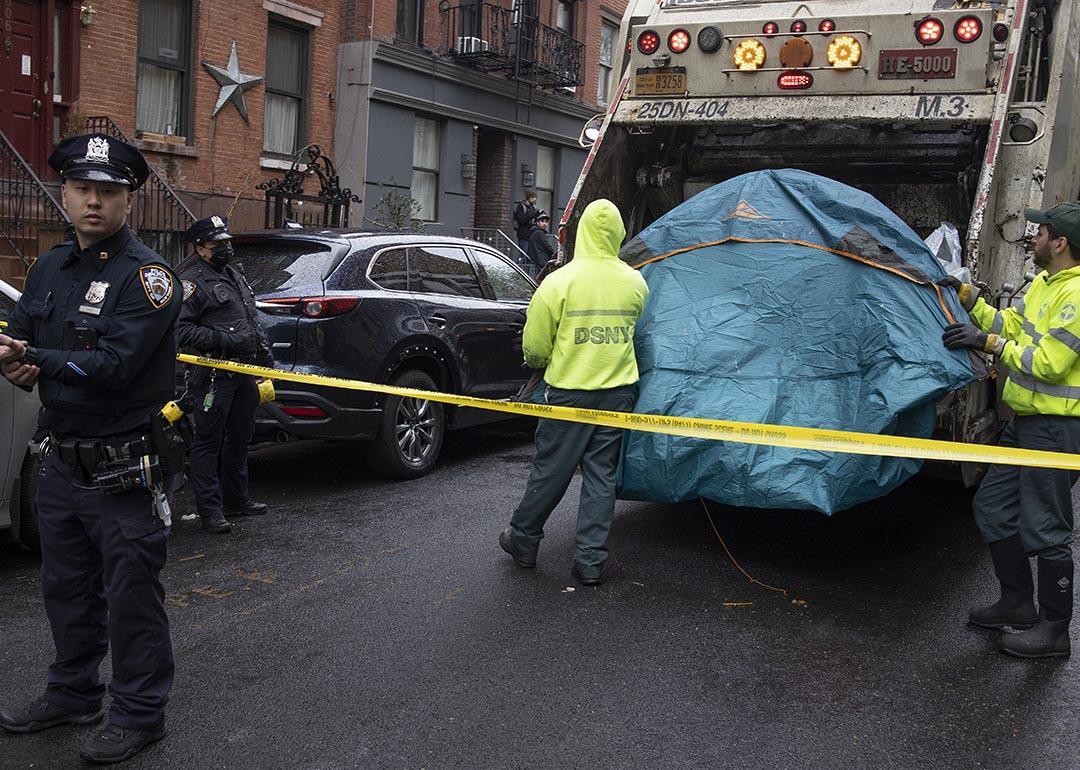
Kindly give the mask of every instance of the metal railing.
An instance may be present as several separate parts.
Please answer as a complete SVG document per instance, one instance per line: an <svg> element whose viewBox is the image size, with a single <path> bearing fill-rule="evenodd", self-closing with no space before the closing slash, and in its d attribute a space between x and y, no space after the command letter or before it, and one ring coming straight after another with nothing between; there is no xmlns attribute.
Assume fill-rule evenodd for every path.
<svg viewBox="0 0 1080 770"><path fill-rule="evenodd" d="M583 84L583 66L584 44L559 30L540 23L536 17L527 14L528 3L521 3L518 8L505 8L485 1L450 7L446 46L449 56L462 63L483 71L504 73L508 76L541 87L569 87Z"/></svg>
<svg viewBox="0 0 1080 770"><path fill-rule="evenodd" d="M45 250L60 242L69 223L69 219L57 201L14 147L6 136L0 131L0 234L24 265L28 266Z"/></svg>
<svg viewBox="0 0 1080 770"><path fill-rule="evenodd" d="M196 220L191 211L176 194L161 175L150 164L150 175L146 182L135 194L129 224L139 239L174 266L180 263L184 256L182 237L185 230ZM99 132L127 142L131 142L107 116L95 116L86 119L87 132Z"/></svg>

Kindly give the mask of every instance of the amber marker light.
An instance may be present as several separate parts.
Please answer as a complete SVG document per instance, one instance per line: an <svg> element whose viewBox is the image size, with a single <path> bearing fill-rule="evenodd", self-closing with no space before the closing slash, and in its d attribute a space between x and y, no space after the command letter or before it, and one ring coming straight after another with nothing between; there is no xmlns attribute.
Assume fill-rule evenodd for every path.
<svg viewBox="0 0 1080 770"><path fill-rule="evenodd" d="M862 52L860 43L853 37L846 35L841 35L831 40L826 53L826 57L829 64L836 69L849 69L858 65L861 60Z"/></svg>
<svg viewBox="0 0 1080 770"><path fill-rule="evenodd" d="M759 41L753 38L741 40L733 53L733 60L736 67L743 71L751 71L756 70L763 65L766 59L766 51L764 45Z"/></svg>

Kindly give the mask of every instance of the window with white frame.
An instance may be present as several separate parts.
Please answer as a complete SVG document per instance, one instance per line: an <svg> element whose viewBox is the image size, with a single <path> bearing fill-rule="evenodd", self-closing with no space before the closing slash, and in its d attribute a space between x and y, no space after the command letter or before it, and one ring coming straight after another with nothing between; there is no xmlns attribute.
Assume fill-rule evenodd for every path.
<svg viewBox="0 0 1080 770"><path fill-rule="evenodd" d="M599 64L599 75L597 99L598 105L605 106L610 102L613 74L615 42L618 32L618 27L605 21L601 27L601 40L598 60Z"/></svg>
<svg viewBox="0 0 1080 770"><path fill-rule="evenodd" d="M435 120L417 116L414 125L413 164L411 191L411 196L421 204L416 217L427 222L434 222L437 218L437 199L439 156L439 125Z"/></svg>
<svg viewBox="0 0 1080 770"><path fill-rule="evenodd" d="M292 155L306 144L306 112L310 29L288 23L271 16L268 23L266 73L265 78L264 151L271 154Z"/></svg>
<svg viewBox="0 0 1080 770"><path fill-rule="evenodd" d="M136 129L140 131L184 136L188 130L187 95L190 85L190 52L191 0L140 0L136 103Z"/></svg>
<svg viewBox="0 0 1080 770"><path fill-rule="evenodd" d="M553 211L555 180L555 166L556 150L552 147L538 144L537 149L536 182L537 207L546 212L554 219L556 215Z"/></svg>

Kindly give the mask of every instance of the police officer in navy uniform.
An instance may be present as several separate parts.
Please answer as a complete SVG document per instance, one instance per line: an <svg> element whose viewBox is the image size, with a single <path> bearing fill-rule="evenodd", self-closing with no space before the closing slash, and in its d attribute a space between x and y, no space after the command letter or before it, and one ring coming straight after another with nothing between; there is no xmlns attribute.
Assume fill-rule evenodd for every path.
<svg viewBox="0 0 1080 770"><path fill-rule="evenodd" d="M61 198L76 237L46 252L34 263L5 334L0 336L0 360L5 377L26 390L38 385L42 406L39 424L40 449L44 454L37 499L42 554L41 581L56 650L44 694L26 706L0 711L0 729L23 734L66 724L84 725L102 722L105 688L99 677L99 664L111 646L113 673L108 721L79 752L93 763L121 762L165 735L164 710L173 679L174 662L160 573L166 561L169 512L156 471L159 457L152 427L175 390L175 322L180 310L179 284L163 259L136 239L126 223L134 192L150 174L146 161L134 147L107 135L93 134L70 138L56 147L48 163L61 174Z"/></svg>
<svg viewBox="0 0 1080 770"><path fill-rule="evenodd" d="M204 528L215 533L228 533L232 528L224 513L232 515L259 515L267 513L267 504L250 499L248 485L247 455L254 428L254 414L260 399L255 379L250 376L193 365L188 372L188 388L195 405L195 435L191 450L189 474L194 486L197 508ZM257 320L254 295L238 266L232 263L233 251L225 218L214 216L195 222L185 234L185 242L192 243L196 260L182 274L183 304L177 326L180 349L193 354L267 366L273 363L265 336Z"/></svg>

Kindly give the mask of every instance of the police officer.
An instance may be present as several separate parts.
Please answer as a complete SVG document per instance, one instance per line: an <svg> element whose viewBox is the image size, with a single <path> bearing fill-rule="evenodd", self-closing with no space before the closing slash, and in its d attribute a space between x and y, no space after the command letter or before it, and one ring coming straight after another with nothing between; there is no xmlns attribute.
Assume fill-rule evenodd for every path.
<svg viewBox="0 0 1080 770"><path fill-rule="evenodd" d="M25 734L65 724L85 725L101 722L104 688L97 669L111 646L113 671L108 722L79 751L86 760L105 764L126 759L165 735L164 709L173 679L174 663L160 571L165 565L169 515L156 474L159 447L152 437L154 423L175 389L175 322L181 305L174 276L163 259L136 239L126 224L134 193L150 174L146 161L134 147L109 136L95 134L72 137L56 147L48 163L61 174L61 198L76 237L46 252L34 263L5 335L0 335L0 359L5 377L26 390L38 384L42 405L39 426L44 453L37 500L42 555L41 582L56 650L44 694L26 706L0 711L0 729Z"/></svg>
<svg viewBox="0 0 1080 770"><path fill-rule="evenodd" d="M579 221L573 260L543 281L529 304L522 342L526 364L535 369L545 368L545 400L548 404L630 412L636 400L638 373L633 342L634 326L644 307L649 290L641 275L617 258L625 231L618 208L603 198L588 204ZM607 552L606 544L614 512L616 472L622 436L621 429L541 419L535 435L536 455L524 495L498 543L523 568L534 567L545 522L565 492L579 466L583 477L577 524L577 541L572 575L585 585L600 585Z"/></svg>
<svg viewBox="0 0 1080 770"><path fill-rule="evenodd" d="M948 326L942 340L948 349L966 347L994 354L1007 373L1002 400L1017 413L1002 434L1000 445L1030 449L1080 453L1080 203L1063 203L1046 210L1026 209L1026 219L1039 225L1033 244L1033 261L1041 271L1018 306L999 310L979 296L978 288L949 277L939 282L957 290L974 323ZM1001 592L997 602L969 611L969 623L988 629L1027 629L1020 633L1003 635L1000 645L1002 652L1024 658L1069 657L1070 651L1069 625L1073 606L1073 560L1071 547L1074 518L1071 491L1080 474L1070 471L991 464L973 501L976 524L989 548ZM1038 613L1033 602L1035 587L1028 556L1037 556Z"/></svg>
<svg viewBox="0 0 1080 770"><path fill-rule="evenodd" d="M247 465L248 445L254 432L254 414L260 398L254 377L194 365L188 372L188 386L195 403L195 435L190 454L190 475L203 528L215 533L229 533L231 525L224 515L226 510L235 515L263 515L268 505L249 498ZM195 222L183 236L193 246L195 262L182 272L183 304L177 327L179 344L185 352L246 363L273 366L265 336L258 322L254 295L238 267L232 263L233 249L225 218L214 216Z"/></svg>

